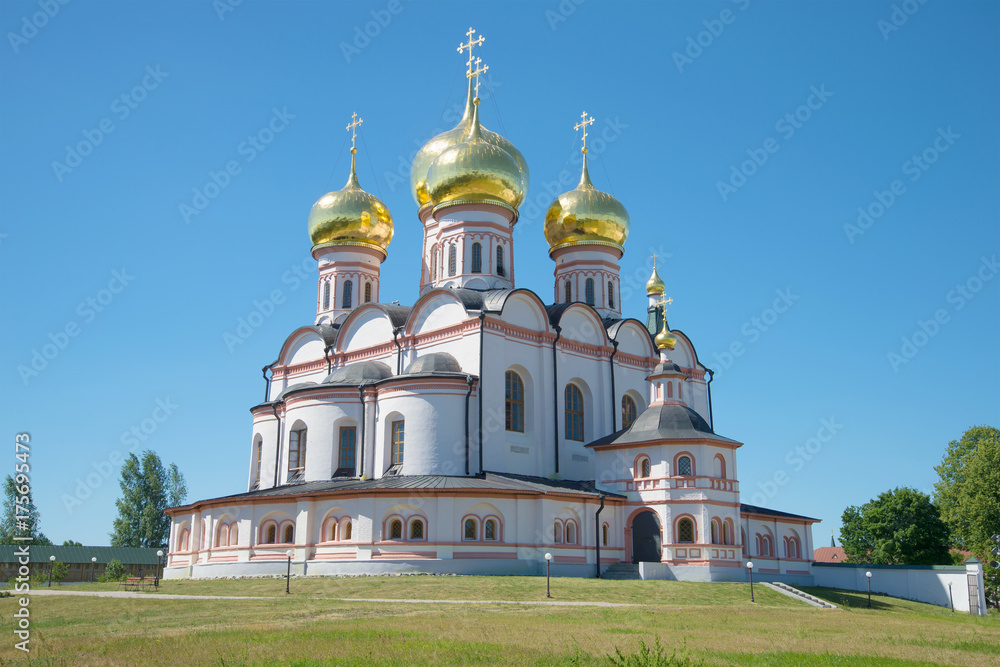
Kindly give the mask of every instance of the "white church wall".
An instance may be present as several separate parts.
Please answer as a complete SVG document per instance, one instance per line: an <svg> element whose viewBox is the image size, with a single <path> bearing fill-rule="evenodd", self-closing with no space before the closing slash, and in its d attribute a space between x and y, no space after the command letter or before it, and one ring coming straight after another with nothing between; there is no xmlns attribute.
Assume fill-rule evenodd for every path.
<svg viewBox="0 0 1000 667"><path fill-rule="evenodd" d="M346 353L392 341L393 337L393 327L388 315L377 306L363 307L346 321L338 336L338 351Z"/></svg>
<svg viewBox="0 0 1000 667"><path fill-rule="evenodd" d="M463 474L467 439L465 413L467 387L459 388L452 383L446 385L435 383L427 388L410 391L394 391L380 395L379 411L386 416L379 418L376 429L386 434L380 454L376 446L377 477L381 475L390 465L389 459L392 421L402 418L404 422L404 441L403 474L412 475L450 475Z"/></svg>

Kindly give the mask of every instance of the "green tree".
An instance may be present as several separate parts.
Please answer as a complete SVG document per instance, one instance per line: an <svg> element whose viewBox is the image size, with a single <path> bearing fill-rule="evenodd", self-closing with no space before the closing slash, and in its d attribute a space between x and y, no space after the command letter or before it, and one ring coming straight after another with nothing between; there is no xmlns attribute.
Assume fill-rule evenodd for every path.
<svg viewBox="0 0 1000 667"><path fill-rule="evenodd" d="M875 564L895 564L928 565L949 563L948 531L930 497L914 489L902 487L881 494L864 505L847 507L842 517L841 541L849 562L863 562Z"/></svg>
<svg viewBox="0 0 1000 667"><path fill-rule="evenodd" d="M171 463L168 469L168 475L167 479L169 499L169 506L174 507L182 505L185 501L187 496L187 489L185 479L175 463Z"/></svg>
<svg viewBox="0 0 1000 667"><path fill-rule="evenodd" d="M107 565L104 573L97 579L102 582L114 582L124 580L127 574L127 571L124 565L116 559L112 559Z"/></svg>
<svg viewBox="0 0 1000 667"><path fill-rule="evenodd" d="M65 540L62 546L83 546L82 543L74 541L75 540Z"/></svg>
<svg viewBox="0 0 1000 667"><path fill-rule="evenodd" d="M33 501L29 482L16 480L13 476L7 475L4 482L3 518L0 527L0 544L8 545L15 544L26 544L51 545L51 542L39 529L41 515ZM32 540L15 540L14 538L30 537ZM18 506L17 499L27 500Z"/></svg>
<svg viewBox="0 0 1000 667"><path fill-rule="evenodd" d="M120 484L123 496L116 501L118 516L114 521L110 540L112 546L157 548L167 545L170 521L164 513L174 495L179 492L187 493L183 488L183 478L178 471L179 487L171 480L158 455L149 449L142 453L142 461L134 454L130 454L122 466Z"/></svg>
<svg viewBox="0 0 1000 667"><path fill-rule="evenodd" d="M984 425L968 429L961 438L950 442L940 465L935 468L940 478L935 487L935 499L941 510L941 515L949 530L953 545L971 552L983 563L987 587L995 594L1000 587L1000 570L990 567L989 562L996 559L989 551L994 545L990 537L1000 533L1000 429Z"/></svg>

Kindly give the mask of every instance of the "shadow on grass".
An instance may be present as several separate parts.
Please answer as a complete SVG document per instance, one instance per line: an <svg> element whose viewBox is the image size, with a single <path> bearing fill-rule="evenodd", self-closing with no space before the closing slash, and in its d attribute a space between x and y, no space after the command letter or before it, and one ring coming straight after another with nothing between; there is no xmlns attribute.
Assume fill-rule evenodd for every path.
<svg viewBox="0 0 1000 667"><path fill-rule="evenodd" d="M867 609L869 605L867 592L858 592L827 588L815 587L799 587L803 590L819 598L824 599L842 608ZM892 610L897 609L897 605L893 602L893 598L880 596L873 593L871 597L871 610Z"/></svg>

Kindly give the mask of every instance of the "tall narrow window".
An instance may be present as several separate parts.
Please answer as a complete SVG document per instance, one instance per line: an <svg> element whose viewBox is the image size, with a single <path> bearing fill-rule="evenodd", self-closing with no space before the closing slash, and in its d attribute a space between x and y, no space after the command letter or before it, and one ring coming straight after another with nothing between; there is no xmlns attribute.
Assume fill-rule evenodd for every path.
<svg viewBox="0 0 1000 667"><path fill-rule="evenodd" d="M607 284L608 292L608 300L607 298L609 308L615 308L614 295L614 284L612 281L608 281L608 286Z"/></svg>
<svg viewBox="0 0 1000 667"><path fill-rule="evenodd" d="M352 308L352 297L353 285L351 279L344 282L343 288L342 303L342 308Z"/></svg>
<svg viewBox="0 0 1000 667"><path fill-rule="evenodd" d="M572 289L571 280L566 280L564 287L564 302L568 303L572 302Z"/></svg>
<svg viewBox="0 0 1000 667"><path fill-rule="evenodd" d="M626 395L622 399L622 428L626 429L630 428L636 419L637 414L637 410L635 402L630 396Z"/></svg>
<svg viewBox="0 0 1000 667"><path fill-rule="evenodd" d="M585 299L587 304L591 306L595 306L594 282L592 278L588 278L585 283Z"/></svg>
<svg viewBox="0 0 1000 667"><path fill-rule="evenodd" d="M579 388L572 384L567 384L565 391L565 437L569 440L584 441L584 409L582 393Z"/></svg>
<svg viewBox="0 0 1000 667"><path fill-rule="evenodd" d="M267 528L266 543L271 544L276 543L277 537L277 529L276 525L272 524Z"/></svg>
<svg viewBox="0 0 1000 667"><path fill-rule="evenodd" d="M505 276L504 259L504 249L502 245L497 245L496 250L496 274L499 276Z"/></svg>
<svg viewBox="0 0 1000 667"><path fill-rule="evenodd" d="M602 546L608 546L608 525L605 523L602 527Z"/></svg>
<svg viewBox="0 0 1000 667"><path fill-rule="evenodd" d="M364 295L364 303L370 303L372 299L372 286L371 282L366 282L365 286Z"/></svg>
<svg viewBox="0 0 1000 667"><path fill-rule="evenodd" d="M455 276L457 271L457 250L455 245L451 245L449 248L448 261L448 276Z"/></svg>
<svg viewBox="0 0 1000 667"><path fill-rule="evenodd" d="M505 411L506 427L506 431L524 432L524 388L522 380L516 372L512 371L507 371L505 384L506 400Z"/></svg>
<svg viewBox="0 0 1000 667"><path fill-rule="evenodd" d="M488 541L496 541L496 523L493 519L489 519L484 522L484 539Z"/></svg>
<svg viewBox="0 0 1000 667"><path fill-rule="evenodd" d="M651 475L651 466L649 458L643 458L640 464L640 478L649 478Z"/></svg>
<svg viewBox="0 0 1000 667"><path fill-rule="evenodd" d="M437 279L438 262L437 249L437 244L433 244L431 248L430 255L430 275L429 279L432 281Z"/></svg>
<svg viewBox="0 0 1000 667"><path fill-rule="evenodd" d="M343 529L341 539L344 540L350 540L352 536L352 522L348 521Z"/></svg>
<svg viewBox="0 0 1000 667"><path fill-rule="evenodd" d="M322 310L328 310L330 303L330 282L325 280L323 285Z"/></svg>
<svg viewBox="0 0 1000 667"><path fill-rule="evenodd" d="M576 544L576 524L571 521L567 521L565 528L565 535L566 533L565 542L567 544Z"/></svg>
<svg viewBox="0 0 1000 667"><path fill-rule="evenodd" d="M477 528L476 521L470 517L464 523L464 529L463 533L464 539L468 541L477 539Z"/></svg>
<svg viewBox="0 0 1000 667"><path fill-rule="evenodd" d="M404 421L401 420L392 422L391 431L391 465L400 465L403 463L404 449Z"/></svg>
<svg viewBox="0 0 1000 667"><path fill-rule="evenodd" d="M477 242L472 245L472 266L471 273L482 273L482 248L481 244Z"/></svg>
<svg viewBox="0 0 1000 667"><path fill-rule="evenodd" d="M291 431L289 438L288 470L290 475L302 473L304 469L306 450L306 443L307 429L303 428Z"/></svg>
<svg viewBox="0 0 1000 667"><path fill-rule="evenodd" d="M341 427L340 432L338 468L343 471L351 471L351 477L354 473L356 453L356 427Z"/></svg>
<svg viewBox="0 0 1000 667"><path fill-rule="evenodd" d="M262 442L258 442L256 446L256 453L255 476L255 485L259 485L261 474L262 450Z"/></svg>
<svg viewBox="0 0 1000 667"><path fill-rule="evenodd" d="M390 539L402 539L402 522L399 520L393 520L390 525L389 536Z"/></svg>
<svg viewBox="0 0 1000 667"><path fill-rule="evenodd" d="M693 522L687 518L682 518L677 525L677 543L692 543L695 541L694 526Z"/></svg>
<svg viewBox="0 0 1000 667"><path fill-rule="evenodd" d="M682 456L678 459L677 470L677 475L682 476L692 476L693 472L691 459L687 456Z"/></svg>
<svg viewBox="0 0 1000 667"><path fill-rule="evenodd" d="M294 541L294 526L290 524L285 527L284 534L284 543L288 544L292 544Z"/></svg>

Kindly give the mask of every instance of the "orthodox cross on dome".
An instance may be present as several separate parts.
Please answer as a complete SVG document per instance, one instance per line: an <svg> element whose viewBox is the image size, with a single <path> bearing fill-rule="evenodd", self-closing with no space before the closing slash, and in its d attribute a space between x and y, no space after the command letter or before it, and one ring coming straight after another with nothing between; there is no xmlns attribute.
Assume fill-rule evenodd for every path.
<svg viewBox="0 0 1000 667"><path fill-rule="evenodd" d="M582 128L583 133L582 136L583 145L582 149L582 153L587 153L588 151L586 143L587 135L587 126L594 123L594 117L587 117L587 113L585 110L581 115L581 122L574 125L574 130L579 130Z"/></svg>
<svg viewBox="0 0 1000 667"><path fill-rule="evenodd" d="M476 32L471 26L466 34L469 40L468 43L461 43L457 50L460 53L467 49L469 51L467 65L467 78L471 78L474 76L472 67L473 61L473 47L481 44L485 42L485 37L481 36L474 40L472 36Z"/></svg>
<svg viewBox="0 0 1000 667"><path fill-rule="evenodd" d="M656 266L656 260L657 256L656 253L652 253L653 268L655 272Z"/></svg>
<svg viewBox="0 0 1000 667"><path fill-rule="evenodd" d="M468 71L468 77L475 77L475 103L479 104L479 97L478 92L480 84L479 75L485 73L489 68L488 66L480 67L481 59L477 57L475 61L476 69Z"/></svg>
<svg viewBox="0 0 1000 667"><path fill-rule="evenodd" d="M355 141L356 142L357 127L363 123L363 119L357 117L357 112L352 112L352 122L346 126L346 129L351 131L352 146L351 151L352 155L356 153Z"/></svg>
<svg viewBox="0 0 1000 667"><path fill-rule="evenodd" d="M661 295L659 299L655 302L663 311L664 315L666 314L666 310L668 305L672 304L672 298L666 298Z"/></svg>

